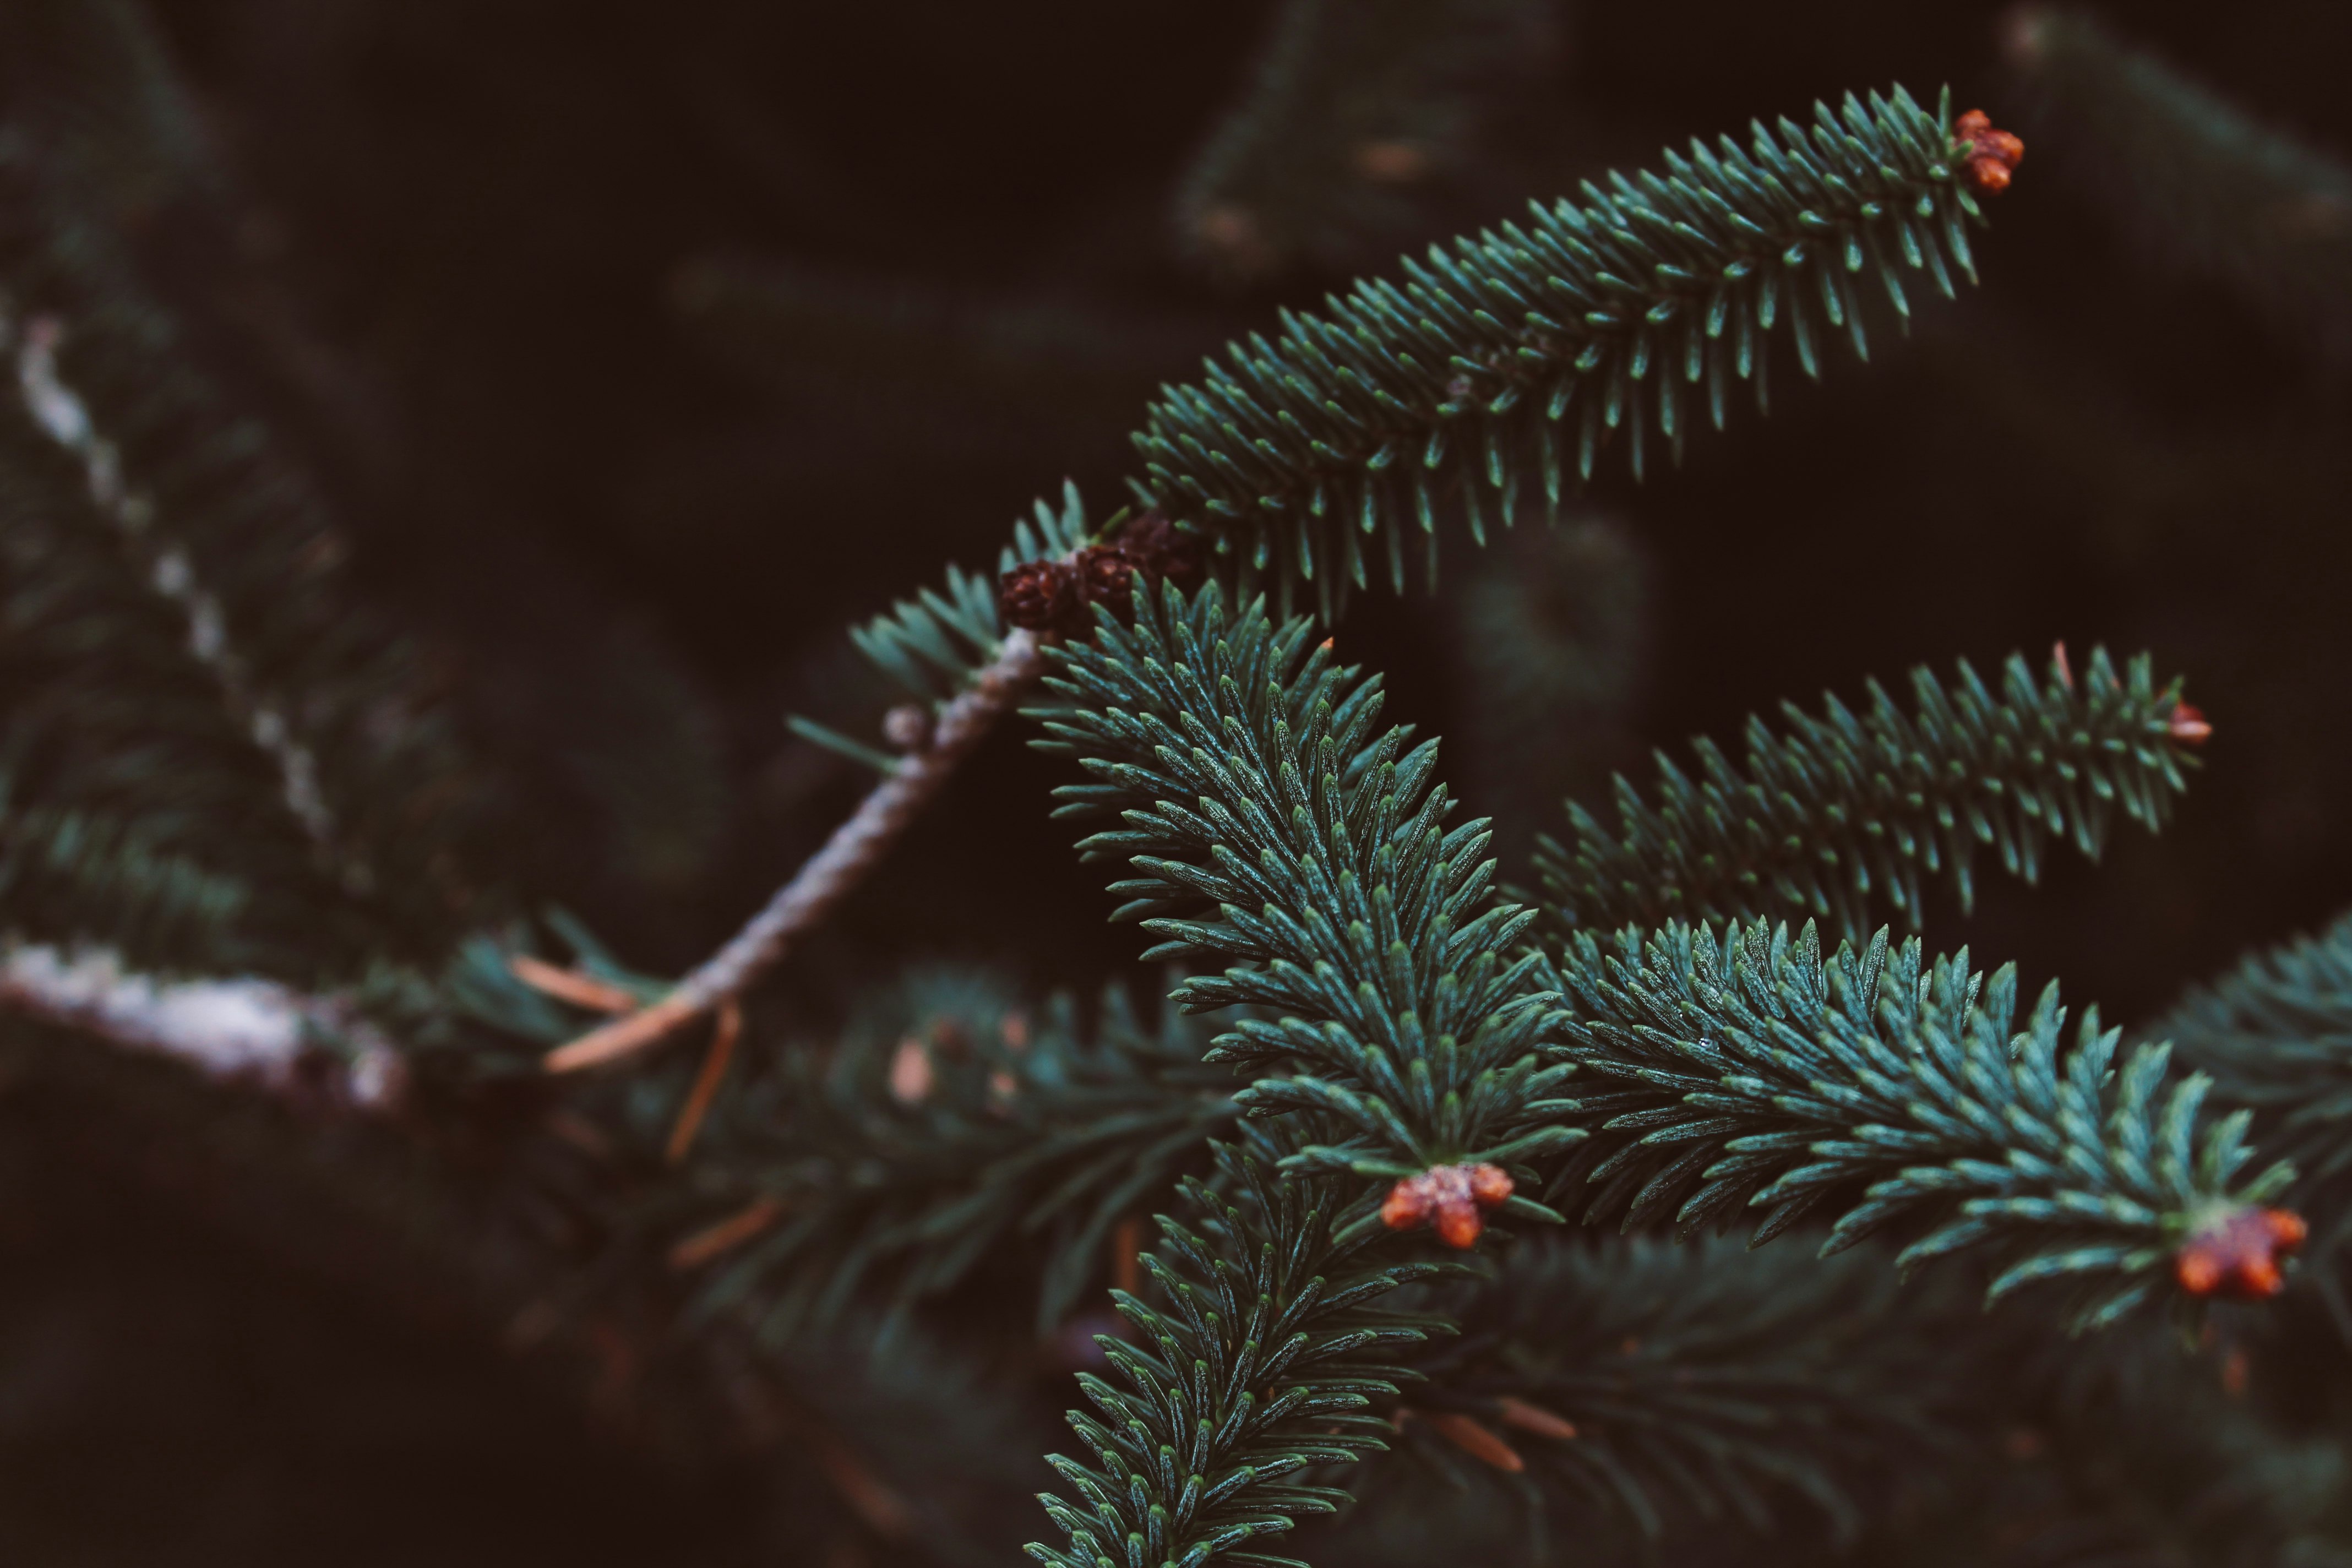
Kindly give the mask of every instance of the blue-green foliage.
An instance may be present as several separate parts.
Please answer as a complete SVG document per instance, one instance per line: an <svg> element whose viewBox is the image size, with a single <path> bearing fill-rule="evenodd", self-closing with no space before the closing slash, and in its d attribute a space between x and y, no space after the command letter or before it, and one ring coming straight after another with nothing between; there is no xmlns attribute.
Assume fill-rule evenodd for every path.
<svg viewBox="0 0 2352 1568"><path fill-rule="evenodd" d="M2020 1021L2015 968L1971 973L1965 952L1928 963L1916 939L1891 949L1884 936L1823 959L1813 930L1732 925L1719 934L1678 925L1602 942L1579 935L1568 951L1572 1016L1560 1054L1601 1080L1580 1098L1596 1135L1562 1170L1562 1183L1587 1186L1590 1218L1623 1212L1627 1226L1672 1218L1684 1234L1760 1208L1756 1242L1776 1236L1827 1201L1843 1209L1824 1247L1834 1252L1913 1214L1941 1220L1902 1252L1906 1266L1987 1242L2011 1252L1993 1297L2036 1279L2073 1276L2084 1289L2076 1321L2090 1326L2117 1318L2159 1289L2171 1250L2212 1215L2277 1194L2292 1173L2275 1165L2245 1183L2247 1112L2234 1111L2199 1128L2209 1079L2169 1078L2163 1047L2139 1047L2118 1060L2119 1031L2101 1030L2093 1010L2069 1042L2054 984Z"/></svg>
<svg viewBox="0 0 2352 1568"><path fill-rule="evenodd" d="M1364 1408L1413 1376L1399 1357L1447 1326L1442 1318L1372 1306L1401 1286L1449 1272L1450 1265L1405 1258L1400 1241L1371 1221L1376 1198L1340 1178L1276 1178L1274 1149L1219 1149L1220 1188L1189 1182L1192 1225L1162 1219L1163 1245L1146 1259L1160 1305L1121 1292L1115 1297L1134 1337L1100 1341L1118 1381L1083 1373L1079 1383L1095 1412L1072 1411L1069 1422L1095 1457L1092 1466L1057 1455L1049 1461L1078 1500L1045 1497L1047 1513L1070 1537L1067 1551L1033 1543L1029 1555L1052 1568L1098 1568L1101 1563L1199 1566L1213 1557L1240 1564L1290 1564L1250 1544L1289 1529L1297 1517L1333 1512L1348 1494L1293 1479L1313 1467L1346 1462L1383 1447L1389 1423Z"/></svg>
<svg viewBox="0 0 2352 1568"><path fill-rule="evenodd" d="M1102 616L1093 642L1064 649L1047 683L1063 705L1044 711L1047 750L1076 758L1096 782L1062 787L1062 816L1110 822L1080 845L1087 858L1129 865L1118 912L1163 940L1150 954L1227 966L1184 982L1175 995L1189 1011L1253 1004L1276 1016L1244 1021L1218 1040L1213 1058L1263 1075L1242 1097L1254 1114L1328 1111L1349 1128L1343 1141L1297 1152L1295 1164L1401 1174L1458 1160L1528 1160L1567 1141L1550 1090L1559 1074L1537 1068L1533 1052L1552 1024L1552 998L1530 984L1540 959L1515 950L1533 914L1495 900L1483 820L1447 827L1451 801L1434 779L1435 743L1411 746L1407 730L1376 731L1381 685L1334 661L1303 618L1276 626L1255 604L1233 612L1214 584L1189 597L1171 586L1139 602L1131 628Z"/></svg>
<svg viewBox="0 0 2352 1568"><path fill-rule="evenodd" d="M1805 374L1818 374L1823 335L1840 332L1866 358L1861 279L1874 275L1900 317L1908 318L1907 271L1951 293L1950 264L1974 276L1964 226L1979 211L1949 164L1948 103L1931 117L1900 89L1816 111L1813 127L1755 125L1746 150L1728 139L1664 156L1665 174L1611 175L1607 191L1587 182L1581 205L1564 200L1404 263L1404 281L1364 281L1318 316L1285 311L1281 333L1239 344L1197 384L1169 388L1135 441L1148 470L1138 492L1175 518L1227 534L1247 571L1271 574L1286 600L1300 578L1314 581L1327 618L1368 574L1368 551L1383 548L1390 579L1402 589L1408 532L1423 534L1433 580L1436 513L1457 489L1475 538L1490 508L1509 518L1523 489L1557 507L1570 466L1589 477L1601 443L1623 426L1638 476L1652 427L1678 453L1699 408L1720 427L1733 380L1751 380L1763 403L1768 334L1785 318Z"/></svg>
<svg viewBox="0 0 2352 1568"><path fill-rule="evenodd" d="M1948 1279L1902 1286L1874 1249L1822 1262L1788 1250L1751 1251L1727 1237L1679 1246L1651 1237L1599 1240L1552 1234L1522 1242L1484 1280L1442 1293L1460 1335L1434 1342L1412 1362L1425 1380L1406 1394L1415 1413L1456 1412L1482 1422L1520 1458L1538 1498L1535 1530L1587 1540L1597 1523L1617 1522L1653 1541L1688 1522L1766 1532L1812 1515L1843 1544L1881 1511L1873 1489L1906 1468L1955 1458L1959 1432L1990 1394L1986 1373L2020 1338L2017 1322L1987 1318L1966 1289ZM1368 1511L1350 1533L1399 1529L1417 1534L1400 1514L1427 1510L1454 1521L1465 1510L1411 1484L1410 1469L1429 1468L1475 1500L1471 1513L1517 1514L1502 1472L1472 1458L1425 1420L1405 1420L1395 1457L1367 1464L1352 1481ZM1513 1419L1517 1403L1572 1425L1573 1437L1547 1433Z"/></svg>
<svg viewBox="0 0 2352 1568"><path fill-rule="evenodd" d="M837 1322L853 1308L900 1314L965 1282L978 1267L1013 1253L1036 1259L1039 1331L1051 1331L1102 1274L1116 1226L1169 1200L1180 1176L1205 1169L1207 1142L1236 1120L1229 1074L1202 1062L1207 1032L1167 1008L1155 1023L1138 1016L1124 988L1107 989L1090 1029L1066 993L1033 1012L995 984L971 975L939 973L902 982L855 1023L832 1051L793 1047L770 1076L728 1105L684 1210L708 1222L761 1197L780 1203L790 1216L772 1232L715 1265L696 1296L699 1315L742 1310L772 1338Z"/></svg>
<svg viewBox="0 0 2352 1568"><path fill-rule="evenodd" d="M259 968L289 977L351 976L373 955L438 959L475 911L483 891L482 793L412 652L359 606L340 566L345 547L319 496L202 369L188 331L147 284L128 213L216 198L194 116L136 7L43 4L0 23L20 62L0 136L0 923L19 936L114 944L139 964Z"/></svg>
<svg viewBox="0 0 2352 1568"><path fill-rule="evenodd" d="M1694 742L1696 779L1661 752L1654 805L1620 777L1614 832L1572 803L1575 850L1545 839L1536 858L1555 923L1564 931L1732 919L1823 918L1848 941L1864 940L1881 904L1916 926L1926 877L1948 873L1965 910L1973 903L1975 856L1990 847L2007 873L2036 881L2051 841L2065 841L2095 860L2117 815L2154 831L2163 825L2194 761L2170 731L2180 683L2157 684L2146 655L2119 673L2103 648L2095 650L2078 677L2057 660L2039 681L2021 656L2008 660L1999 695L1963 660L1950 687L1923 667L1911 673L1913 709L1908 714L1874 680L1862 714L1829 696L1820 718L1783 703L1784 736L1750 718L1744 772L1711 739Z"/></svg>
<svg viewBox="0 0 2352 1568"><path fill-rule="evenodd" d="M2213 1079L2219 1100L2251 1111L2263 1153L2293 1163L2299 1175L2293 1195L2298 1207L2316 1218L2315 1251L2336 1254L2352 1233L2352 916L2345 916L2319 933L2250 955L2230 973L2194 990L2140 1033L2152 1041L2168 1041L2183 1060ZM2347 1298L2340 1258L2324 1258L2315 1271L2348 1335L2352 1333L2352 1298Z"/></svg>

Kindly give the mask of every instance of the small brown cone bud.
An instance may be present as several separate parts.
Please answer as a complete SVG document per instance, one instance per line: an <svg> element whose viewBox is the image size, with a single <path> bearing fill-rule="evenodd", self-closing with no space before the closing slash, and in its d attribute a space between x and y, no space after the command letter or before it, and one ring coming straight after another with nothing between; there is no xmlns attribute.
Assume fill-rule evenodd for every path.
<svg viewBox="0 0 2352 1568"><path fill-rule="evenodd" d="M2184 1290L2193 1296L2260 1300L2276 1295L2284 1286L2282 1259L2304 1242L2309 1229L2301 1216L2285 1210L2240 1208L2191 1236L2175 1254L2175 1276Z"/></svg>
<svg viewBox="0 0 2352 1568"><path fill-rule="evenodd" d="M1077 574L1070 565L1057 561L1034 561L1020 564L1003 574L1000 582L1000 605L1009 624L1035 632L1060 632L1069 630L1082 606Z"/></svg>
<svg viewBox="0 0 2352 1568"><path fill-rule="evenodd" d="M1121 620L1127 618L1132 612L1133 574L1140 566L1118 544L1094 546L1081 552L1076 560L1081 595L1087 605L1102 605Z"/></svg>
<svg viewBox="0 0 2352 1568"><path fill-rule="evenodd" d="M1204 574L1211 543L1203 535L1183 530L1156 510L1131 519L1119 531L1115 544L1151 581L1171 580L1181 587L1192 587Z"/></svg>
<svg viewBox="0 0 2352 1568"><path fill-rule="evenodd" d="M2192 705L2184 702L2177 705L2168 721L2168 732L2173 739L2187 744L2198 744L2209 738L2212 732L2212 726L2200 710Z"/></svg>

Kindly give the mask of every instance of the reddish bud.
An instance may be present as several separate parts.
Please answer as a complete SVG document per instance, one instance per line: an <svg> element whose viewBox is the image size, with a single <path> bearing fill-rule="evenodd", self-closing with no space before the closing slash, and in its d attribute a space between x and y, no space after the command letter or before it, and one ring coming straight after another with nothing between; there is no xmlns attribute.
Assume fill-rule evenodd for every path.
<svg viewBox="0 0 2352 1568"><path fill-rule="evenodd" d="M2299 1215L2285 1210L2237 1208L2190 1237L2175 1254L2175 1272L2179 1284L2190 1296L2260 1300L2275 1295L2284 1287L2281 1260L2305 1239L2309 1227Z"/></svg>
<svg viewBox="0 0 2352 1568"><path fill-rule="evenodd" d="M1201 534L1183 530L1156 510L1150 510L1131 520L1121 529L1115 541L1117 548L1150 581L1171 580L1182 587L1192 587L1205 573L1210 542Z"/></svg>
<svg viewBox="0 0 2352 1568"><path fill-rule="evenodd" d="M1000 605L1008 623L1036 632L1058 632L1073 629L1073 619L1082 607L1077 574L1069 564L1055 561L1032 561L1004 573L1000 581Z"/></svg>
<svg viewBox="0 0 2352 1568"><path fill-rule="evenodd" d="M2189 744L2200 743L2211 735L2212 726L2200 710L2192 705L2184 702L2177 705L2168 720L2168 731L2174 740Z"/></svg>
<svg viewBox="0 0 2352 1568"><path fill-rule="evenodd" d="M1433 1205L1433 1199L1422 1177L1399 1179L1389 1194L1381 1211L1383 1223L1390 1229L1410 1228L1426 1221Z"/></svg>
<svg viewBox="0 0 2352 1568"><path fill-rule="evenodd" d="M1437 1209L1434 1226L1440 1239L1447 1246L1458 1249L1466 1249L1475 1245L1483 1230L1483 1218L1474 1205L1458 1201L1442 1202Z"/></svg>
<svg viewBox="0 0 2352 1568"><path fill-rule="evenodd" d="M1509 1197L1515 1184L1507 1172L1492 1164L1437 1166L1398 1181L1382 1205L1381 1220L1391 1229L1409 1229L1433 1220L1440 1239L1452 1247L1465 1249L1475 1245L1485 1226L1481 1209L1495 1207Z"/></svg>
<svg viewBox="0 0 2352 1568"><path fill-rule="evenodd" d="M1979 191L1988 194L1999 194L2009 186L2012 177L2008 164L1997 159L1989 157L1975 157L1967 161L1966 167L1970 181Z"/></svg>
<svg viewBox="0 0 2352 1568"><path fill-rule="evenodd" d="M1975 188L1987 194L1997 194L2009 186L2013 170L2024 156L2023 141L2012 133L1994 128L1982 110L1971 110L1956 118L1952 127L1952 156L1963 160L1963 174Z"/></svg>
<svg viewBox="0 0 2352 1568"><path fill-rule="evenodd" d="M1132 612L1133 574L1141 565L1117 544L1093 546L1080 552L1076 561L1081 596L1088 605L1101 604L1122 620Z"/></svg>

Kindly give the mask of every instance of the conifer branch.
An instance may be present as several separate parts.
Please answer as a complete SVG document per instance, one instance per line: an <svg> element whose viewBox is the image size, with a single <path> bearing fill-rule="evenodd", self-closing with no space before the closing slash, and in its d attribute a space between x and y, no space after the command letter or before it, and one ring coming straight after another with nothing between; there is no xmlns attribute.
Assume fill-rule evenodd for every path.
<svg viewBox="0 0 2352 1568"><path fill-rule="evenodd" d="M2053 838L2097 859L2116 813L2154 831L2161 826L2210 725L2179 699L2179 681L2158 688L2145 655L2119 674L2103 648L2075 676L2061 647L2042 681L2014 655L2007 663L1999 698L1964 660L1949 689L1923 666L1912 673L1913 710L1906 715L1874 680L1861 715L1831 695L1820 718L1783 703L1784 737L1750 718L1744 773L1708 738L1695 742L1696 781L1661 752L1655 805L1620 777L1614 833L1573 802L1574 854L1547 837L1536 854L1553 925L1561 931L1736 919L1824 918L1846 941L1865 941L1878 899L1916 928L1927 875L1948 873L1965 910L1973 905L1975 857L1980 845L1996 850L2003 870L2034 883Z"/></svg>
<svg viewBox="0 0 2352 1568"><path fill-rule="evenodd" d="M1492 1278L1443 1294L1460 1331L1412 1358L1422 1380L1405 1394L1395 1453L1365 1465L1351 1485L1368 1513L1353 1528L1377 1531L1391 1515L1388 1493L1407 1510L1431 1506L1428 1489L1411 1487L1410 1468L1428 1468L1469 1497L1468 1507L1504 1506L1501 1475L1524 1475L1570 1529L1599 1512L1625 1520L1654 1542L1683 1513L1764 1533L1782 1519L1792 1499L1812 1505L1839 1545L1850 1544L1869 1517L1868 1492L1902 1465L1948 1460L1965 1422L1979 1414L1986 1373L2014 1358L2019 1333L1986 1316L1965 1289L1898 1285L1883 1255L1862 1249L1830 1261L1718 1239L1681 1247L1644 1237L1601 1243L1553 1234L1532 1237L1504 1255Z"/></svg>
<svg viewBox="0 0 2352 1568"><path fill-rule="evenodd" d="M926 742L909 751L820 848L733 938L664 997L641 1010L590 1032L548 1054L544 1064L550 1072L575 1071L620 1060L663 1040L691 1020L741 995L782 956L795 939L816 923L863 880L1003 714L1016 705L1044 668L1044 650L1035 636L1014 627L971 685L942 708Z"/></svg>
<svg viewBox="0 0 2352 1568"><path fill-rule="evenodd" d="M2352 1233L2352 914L2319 932L2250 955L2226 975L2196 989L2139 1033L2149 1040L2168 1042L2185 1063L2213 1079L2218 1102L2251 1112L2259 1147L2266 1157L2291 1162L2297 1173L2294 1198L2320 1222L2315 1252L2336 1255ZM2314 1272L2341 1325L2352 1336L2352 1303L2339 1259L2330 1255Z"/></svg>
<svg viewBox="0 0 2352 1568"><path fill-rule="evenodd" d="M263 972L304 985L386 953L434 962L484 900L471 839L479 803L446 714L421 689L414 658L345 591L337 568L344 549L316 494L225 400L198 367L179 322L152 298L117 206L214 195L156 41L133 8L58 11L72 68L11 99L9 135L1 139L0 346L9 374L0 418L0 504L8 513L0 583L11 630L0 668L5 691L10 926L27 940L100 943L138 966L201 963L215 973Z"/></svg>
<svg viewBox="0 0 2352 1568"><path fill-rule="evenodd" d="M2014 966L1983 976L1968 971L1965 953L1927 963L1916 939L1891 949L1884 935L1824 960L1811 925L1797 936L1759 924L1712 932L1674 924L1646 937L1629 930L1606 945L1585 934L1570 943L1566 984L1574 1000L1560 1054L1602 1081L1580 1098L1595 1136L1563 1166L1556 1185L1589 1188L1588 1218L1622 1212L1628 1226L1671 1216L1684 1235L1758 1207L1759 1244L1830 1201L1843 1210L1824 1247L1836 1252L1907 1215L1932 1212L1941 1222L1902 1252L1906 1267L1981 1243L2005 1248L2009 1265L1990 1287L1995 1299L2034 1279L2073 1278L2083 1287L2078 1324L2108 1322L2154 1294L2169 1273L2191 1294L2272 1295L2279 1287L2278 1260L2301 1237L2300 1222L2260 1208L2293 1177L2283 1164L2242 1182L2249 1115L2241 1110L2199 1128L2210 1079L2168 1078L2166 1049L2143 1046L2116 1062L2120 1036L2086 1014L2070 1047L2054 984L2020 1023Z"/></svg>
<svg viewBox="0 0 2352 1568"><path fill-rule="evenodd" d="M908 1005L886 1014L887 1027L861 1026L828 1058L804 1051L721 1115L716 1152L698 1163L691 1198L698 1227L730 1214L761 1213L773 1233L746 1247L712 1248L686 1266L723 1260L696 1291L698 1315L742 1308L771 1340L832 1326L851 1308L895 1316L965 1281L974 1268L1016 1245L1043 1243L1036 1315L1041 1333L1059 1327L1087 1284L1099 1279L1108 1243L1120 1223L1168 1199L1180 1176L1202 1171L1204 1147L1236 1121L1229 1073L1202 1061L1206 1032L1169 1011L1153 1028L1136 1016L1123 988L1108 989L1091 1037L1080 1032L1073 998L1059 996L1037 1017L991 992L971 995L909 986Z"/></svg>
<svg viewBox="0 0 2352 1568"><path fill-rule="evenodd" d="M1813 127L1754 125L1747 150L1729 141L1665 155L1666 173L1583 186L1584 204L1536 205L1526 225L1506 224L1404 263L1405 280L1362 282L1320 316L1285 312L1280 334L1239 344L1197 384L1169 388L1134 440L1148 471L1137 493L1171 519L1226 535L1245 574L1271 574L1286 604L1298 581L1313 581L1327 620L1368 576L1369 537L1381 535L1389 577L1402 590L1408 532L1423 534L1433 581L1436 513L1455 491L1476 540L1491 507L1507 521L1534 485L1556 510L1569 463L1589 479L1601 445L1623 426L1638 477L1652 427L1679 455L1703 394L1707 420L1721 426L1732 380L1752 380L1763 404L1767 337L1785 315L1805 374L1819 374L1822 333L1843 334L1860 358L1869 352L1859 279L1869 272L1907 321L1906 270L1950 296L1952 266L1974 278L1965 226L1980 216L1969 184L1993 190L1976 144L1944 105L1931 117L1902 89L1816 110ZM1564 451L1570 409L1578 411L1572 459Z"/></svg>
<svg viewBox="0 0 2352 1568"><path fill-rule="evenodd" d="M1448 1264L1399 1259L1400 1240L1373 1224L1370 1194L1352 1200L1338 1180L1276 1177L1274 1150L1219 1149L1223 1192L1188 1182L1195 1225L1162 1220L1163 1250L1145 1258L1164 1307L1123 1291L1114 1297L1138 1338L1099 1340L1121 1386L1109 1378L1080 1375L1092 1412L1071 1411L1069 1423L1095 1457L1092 1466L1055 1454L1048 1460L1078 1500L1042 1495L1048 1515L1070 1538L1067 1551L1032 1543L1028 1554L1049 1568L1100 1568L1107 1563L1171 1564L1197 1568L1213 1559L1273 1568L1296 1562L1255 1551L1254 1542L1288 1530L1298 1517L1336 1511L1346 1493L1289 1479L1310 1467L1346 1462L1383 1447L1388 1424L1364 1408L1414 1375L1395 1360L1402 1350L1447 1330L1441 1319L1370 1306L1402 1285L1449 1272Z"/></svg>
<svg viewBox="0 0 2352 1568"><path fill-rule="evenodd" d="M2283 342L2341 366L2352 359L2352 168L2272 126L2074 6L2029 5L2011 15L2004 29L2005 47L2038 138L2054 149L2059 170L2085 200L2105 209L2137 245L2159 260L2219 279L2271 319Z"/></svg>
<svg viewBox="0 0 2352 1568"><path fill-rule="evenodd" d="M1424 217L1433 190L1473 163L1477 132L1516 84L1524 84L1548 63L1555 30L1549 6L1538 0L1286 0L1274 14L1244 96L1217 124L1177 189L1174 217L1182 247L1217 274L1258 282L1304 265L1338 276L1393 252L1395 236Z"/></svg>
<svg viewBox="0 0 2352 1568"><path fill-rule="evenodd" d="M120 534L125 546L145 556L148 580L154 592L172 602L185 618L187 651L217 679L224 700L254 745L270 758L279 775L283 803L323 856L341 865L343 877L358 889L373 882L373 874L342 846L334 816L321 793L317 760L310 745L298 737L283 707L255 689L244 658L228 641L222 602L199 580L188 553L173 545L148 551L144 537L152 521L152 501L127 487L117 447L98 429L85 402L60 375L56 353L65 328L55 317L38 317L19 326L0 307L0 349L15 344L16 378L25 408L43 433L75 457L83 467L91 502Z"/></svg>
<svg viewBox="0 0 2352 1568"><path fill-rule="evenodd" d="M299 993L264 978L170 980L127 970L113 953L98 949L68 955L51 946L26 943L0 951L0 1006L100 1037L114 1047L173 1059L217 1082L256 1085L290 1100L387 1113L400 1106L408 1075L401 1051L347 1004Z"/></svg>
<svg viewBox="0 0 2352 1568"><path fill-rule="evenodd" d="M1139 597L1132 628L1100 614L1094 640L1058 652L1040 748L1073 757L1098 782L1061 787L1059 816L1118 820L1081 843L1086 858L1126 863L1138 873L1111 889L1126 900L1113 919L1136 920L1162 942L1147 954L1230 966L1184 982L1174 994L1187 1012L1250 1004L1276 1017L1244 1020L1217 1041L1212 1058L1262 1075L1241 1097L1252 1114L1326 1112L1348 1129L1343 1141L1294 1151L1292 1166L1407 1177L1436 1167L1527 1161L1571 1139L1549 1096L1561 1074L1538 1067L1534 1052L1553 1025L1553 995L1532 984L1540 958L1514 951L1533 913L1496 901L1484 821L1445 827L1452 802L1434 779L1435 742L1407 749L1409 731L1375 731L1381 682L1338 665L1304 618L1276 627L1258 605L1230 612L1213 583L1189 598L1171 586ZM1515 1198L1512 1205L1538 1219L1548 1213Z"/></svg>

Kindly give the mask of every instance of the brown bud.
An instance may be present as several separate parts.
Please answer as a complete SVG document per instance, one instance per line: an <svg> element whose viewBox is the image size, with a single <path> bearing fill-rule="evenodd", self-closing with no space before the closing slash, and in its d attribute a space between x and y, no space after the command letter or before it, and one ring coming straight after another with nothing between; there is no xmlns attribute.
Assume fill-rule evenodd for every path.
<svg viewBox="0 0 2352 1568"><path fill-rule="evenodd" d="M1149 510L1129 521L1118 534L1117 545L1150 581L1172 580L1181 587L1192 587L1204 574L1210 542L1202 534L1183 530L1157 510Z"/></svg>
<svg viewBox="0 0 2352 1568"><path fill-rule="evenodd" d="M2171 738L2187 744L2198 744L2209 738L2212 732L2212 726L2200 710L2192 705L2184 702L2177 705L2168 721L2168 729Z"/></svg>
<svg viewBox="0 0 2352 1568"><path fill-rule="evenodd" d="M1000 583L1000 606L1011 625L1037 632L1058 632L1069 630L1081 605L1077 574L1070 565L1060 562L1041 560L1024 563L1003 574Z"/></svg>
<svg viewBox="0 0 2352 1568"><path fill-rule="evenodd" d="M1118 543L1094 546L1080 552L1076 563L1081 597L1089 605L1100 605L1123 620L1132 612L1133 574L1140 566Z"/></svg>
<svg viewBox="0 0 2352 1568"><path fill-rule="evenodd" d="M2179 1284L2190 1296L2261 1300L2277 1294L2284 1286L2281 1260L2303 1243L2309 1229L2300 1215L2285 1210L2237 1208L2191 1236L2175 1254L2175 1272Z"/></svg>

